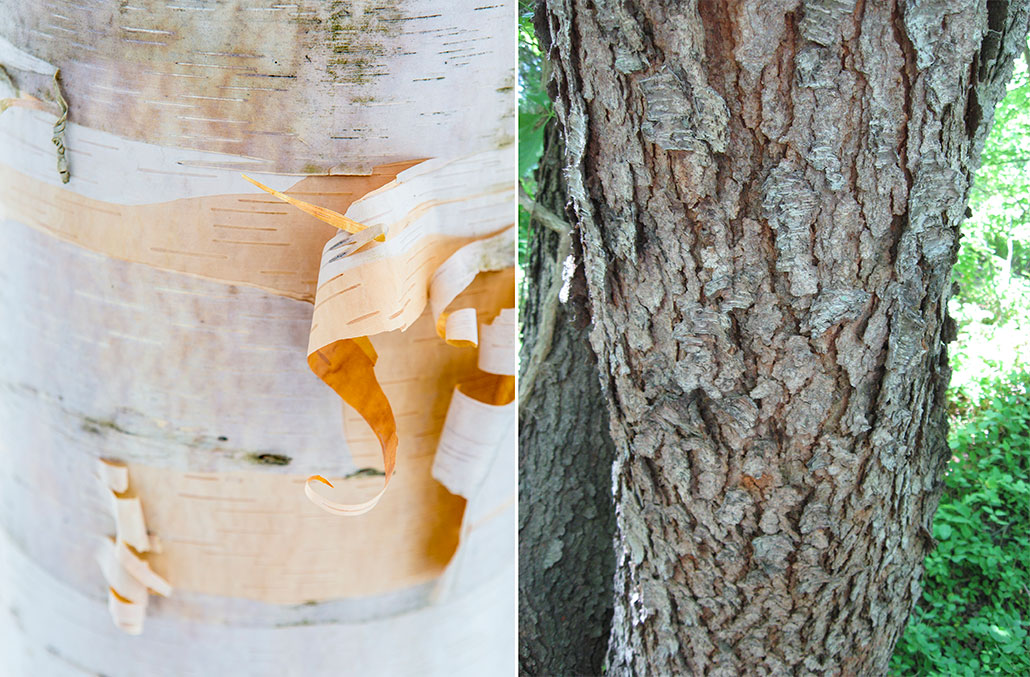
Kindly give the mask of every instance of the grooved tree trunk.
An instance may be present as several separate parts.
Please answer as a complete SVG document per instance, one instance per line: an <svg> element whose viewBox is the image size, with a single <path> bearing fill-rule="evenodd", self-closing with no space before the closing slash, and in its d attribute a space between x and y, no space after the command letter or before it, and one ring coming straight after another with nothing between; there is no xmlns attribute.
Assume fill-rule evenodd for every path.
<svg viewBox="0 0 1030 677"><path fill-rule="evenodd" d="M576 210L593 324L592 335L616 449L617 568L613 625L608 658L611 674L882 674L919 593L923 557L934 546L929 532L947 459L944 394L949 375L945 345L951 331L946 306L962 214L983 141L1027 27L1027 2L697 1L692 2L547 0L545 7L558 115L565 131L568 188Z"/></svg>
<svg viewBox="0 0 1030 677"><path fill-rule="evenodd" d="M596 362L585 337L586 300L581 279L573 279L567 302L558 302L557 291L563 280L558 274L569 252L569 237L537 224L533 230L525 276L536 283L528 286L522 310L522 365L523 387L519 425L520 465L519 548L519 650L521 675L599 674L605 653L612 603L614 513L610 490L613 449L596 373ZM553 119L546 130L544 154L537 173L538 185L537 203L558 215L565 213L566 191L561 177L562 145ZM536 372L531 389L525 387L528 371Z"/></svg>

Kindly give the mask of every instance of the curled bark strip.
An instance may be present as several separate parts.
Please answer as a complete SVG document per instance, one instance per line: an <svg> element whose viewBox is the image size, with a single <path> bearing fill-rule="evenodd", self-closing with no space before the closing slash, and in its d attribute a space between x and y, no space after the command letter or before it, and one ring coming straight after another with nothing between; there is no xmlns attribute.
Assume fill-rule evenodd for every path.
<svg viewBox="0 0 1030 677"><path fill-rule="evenodd" d="M360 337L355 339L344 339L314 351L308 357L309 367L319 378L333 389L343 400L357 411L373 430L381 446L384 464L384 483L382 488L374 497L355 503L342 503L328 499L314 491L312 482L320 482L333 487L329 481L318 475L311 476L305 483L305 495L314 503L327 512L344 516L356 516L366 513L374 507L385 492L395 468L398 442L395 418L391 407L375 375L374 368L376 357L375 352L367 338Z"/></svg>
<svg viewBox="0 0 1030 677"><path fill-rule="evenodd" d="M387 489L386 482L382 489L373 497L361 503L346 504L333 501L319 494L313 487L313 483L320 482L333 489L334 485L320 475L313 475L305 481L305 494L310 501L328 513L344 516L358 516L369 512L378 502Z"/></svg>
<svg viewBox="0 0 1030 677"><path fill-rule="evenodd" d="M359 223L333 210L303 201L266 186L243 174L243 178L262 190L314 217L335 227L353 234L366 230L367 226ZM381 234L374 239L377 241L384 241L386 236Z"/></svg>

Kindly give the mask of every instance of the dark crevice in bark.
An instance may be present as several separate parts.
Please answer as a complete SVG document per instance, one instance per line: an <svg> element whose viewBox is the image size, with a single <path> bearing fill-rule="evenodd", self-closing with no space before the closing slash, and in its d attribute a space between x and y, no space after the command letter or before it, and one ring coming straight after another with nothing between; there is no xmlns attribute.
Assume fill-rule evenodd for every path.
<svg viewBox="0 0 1030 677"><path fill-rule="evenodd" d="M899 136L900 142L898 150L901 166L905 174L908 191L911 191L913 181L909 165L907 149L909 140L908 129L908 122L912 120L913 114L913 101L912 94L913 80L917 71L915 54L913 45L907 34L902 15L903 10L900 5L893 13L892 26L895 41L900 48L904 57L904 65L901 71L904 100L903 110L905 123Z"/></svg>

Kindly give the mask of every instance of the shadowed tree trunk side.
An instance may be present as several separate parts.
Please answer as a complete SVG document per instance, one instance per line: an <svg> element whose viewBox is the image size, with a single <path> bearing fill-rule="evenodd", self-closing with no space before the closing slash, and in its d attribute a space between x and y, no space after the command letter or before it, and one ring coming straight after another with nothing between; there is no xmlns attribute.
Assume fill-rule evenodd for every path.
<svg viewBox="0 0 1030 677"><path fill-rule="evenodd" d="M519 550L520 673L526 675L599 675L608 640L612 603L614 515L611 493L611 466L614 450L609 436L606 408L600 393L596 362L586 338L585 289L573 278L567 303L554 298L562 280L557 274L570 252L569 239L535 220L525 274L528 281L522 312L521 392L525 391L527 371L534 371L533 384L520 403L519 434L520 461ZM544 154L538 172L537 204L564 219L567 198L561 172L563 150L556 121L551 119L546 130Z"/></svg>

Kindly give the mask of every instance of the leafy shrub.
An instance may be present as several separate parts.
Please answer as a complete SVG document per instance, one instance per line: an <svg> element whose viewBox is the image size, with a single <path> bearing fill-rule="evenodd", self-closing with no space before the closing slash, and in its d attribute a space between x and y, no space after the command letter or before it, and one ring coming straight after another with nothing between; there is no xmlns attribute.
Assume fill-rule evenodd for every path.
<svg viewBox="0 0 1030 677"><path fill-rule="evenodd" d="M949 441L954 455L945 478L946 487L933 526L933 536L940 544L925 560L924 592L896 649L891 665L892 673L903 675L1030 675L1030 509L1030 372L1019 372L1007 379L982 384L986 397L963 411L969 418L953 428Z"/></svg>

